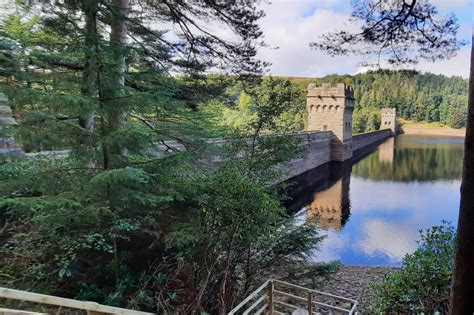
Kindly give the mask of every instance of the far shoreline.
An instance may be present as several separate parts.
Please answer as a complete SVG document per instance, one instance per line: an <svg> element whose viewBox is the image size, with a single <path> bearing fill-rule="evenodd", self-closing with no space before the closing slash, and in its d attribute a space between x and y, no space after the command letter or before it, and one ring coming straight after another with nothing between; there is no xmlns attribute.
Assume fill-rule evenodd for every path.
<svg viewBox="0 0 474 315"><path fill-rule="evenodd" d="M446 127L434 128L425 128L421 125L417 126L401 126L401 130L400 134L411 135L426 135L441 136L456 137L460 137L465 138L466 129L464 128L458 129Z"/></svg>

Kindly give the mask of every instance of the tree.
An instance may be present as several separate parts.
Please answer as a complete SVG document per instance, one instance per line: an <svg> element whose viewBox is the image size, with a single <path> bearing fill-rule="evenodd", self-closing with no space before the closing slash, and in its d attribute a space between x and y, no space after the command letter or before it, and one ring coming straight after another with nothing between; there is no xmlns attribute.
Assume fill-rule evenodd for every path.
<svg viewBox="0 0 474 315"><path fill-rule="evenodd" d="M298 227L292 219L284 215L281 196L278 192L282 187L278 185L271 185L281 176L284 164L301 153L299 143L292 137L281 135L272 135L267 133L278 131L278 120L288 106L292 95L288 81L268 79L263 81L262 85L248 91L247 100L254 109L255 116L238 128L225 145L219 162L214 170L195 178L189 187L197 187L198 205L197 222L183 222L182 228L171 234L171 246L178 248L187 257L193 258L196 264L190 273L195 277L188 285L197 284L195 299L189 303L188 310L199 311L204 304L209 306L204 309L221 314L225 314L263 280L269 277L277 271L282 274L293 274L293 279L307 272L317 272L319 267L304 271L307 254L318 245L321 239L317 231L308 224ZM218 299L217 307L208 304L214 299ZM284 270L288 263L292 265L291 270Z"/></svg>
<svg viewBox="0 0 474 315"><path fill-rule="evenodd" d="M263 15L252 2L225 5L220 3L145 1L130 6L127 0L106 1L85 0L57 2L53 5L21 6L3 19L0 31L2 51L11 63L2 69L0 82L19 114L20 134L23 139L31 138L30 149L41 150L35 139L47 139L46 149L70 149L69 157L57 159L39 158L33 161L23 161L10 165L1 164L2 178L0 216L8 231L1 244L3 253L14 261L16 253L28 253L21 271L12 269L20 286L29 287L32 283L18 274L29 274L37 260L37 289L77 296L91 294L94 288L79 288L79 284L95 278L92 282L101 293L97 298L112 304L123 304L133 285L123 285L132 278L136 281L146 269L142 266L134 270L129 260L134 254L127 246L140 240L149 245L147 262L161 258L165 250L156 244L163 241L157 230L163 229L161 214L179 194L171 179L178 168L186 168L193 164L189 155L208 134L204 129L205 118L196 111L197 103L212 97L202 73L210 67L225 67L235 75L250 76L260 73L262 63L254 59L256 42L261 34L255 21ZM217 20L235 35L230 41L209 33L199 25L210 20ZM177 141L190 150L176 156L159 150L171 140ZM37 209L47 217L30 227L27 238L20 236ZM172 26L178 26L172 37L164 33ZM45 228L51 229L49 235L39 241ZM17 239L19 246L7 249ZM2 260L2 269L10 263ZM152 24L166 27L155 29ZM172 76L171 71L181 75ZM38 240L37 247L31 247Z"/></svg>
<svg viewBox="0 0 474 315"><path fill-rule="evenodd" d="M446 314L449 308L449 294L452 277L452 270L454 263L455 239L455 229L449 224L443 221L443 225L433 227L421 232L421 239L417 250L413 253L407 254L403 259L401 268L385 276L382 280L375 285L376 296L375 303L375 309L371 311L377 314L396 313L400 314L413 313L418 314L422 313L429 314L439 313Z"/></svg>
<svg viewBox="0 0 474 315"><path fill-rule="evenodd" d="M459 48L460 43L456 38L458 26L453 15L445 19L438 16L435 7L427 1L420 0L364 1L355 0L354 5L353 17L363 23L362 31L358 33L339 32L325 35L319 43L312 43L313 47L323 50L333 55L359 51L358 44L369 45L368 53L386 57L390 63L414 63L419 58L435 59L450 58ZM461 200L457 232L455 264L450 303L450 314L472 314L474 310L474 274L471 269L474 263L474 132L474 40L471 49L471 65L469 87L469 94L463 170L461 189Z"/></svg>
<svg viewBox="0 0 474 315"><path fill-rule="evenodd" d="M353 6L352 16L353 22L362 23L361 32L353 32L341 31L322 35L320 41L309 43L312 48L325 51L331 55L336 55L352 53L369 57L376 57L378 65L383 59L392 64L415 63L421 58L431 60L444 59L452 57L457 53L462 42L457 39L457 33L459 26L454 15L443 17L438 14L436 7L426 0L391 0L387 1L377 0L362 1L355 0L351 2Z"/></svg>
<svg viewBox="0 0 474 315"><path fill-rule="evenodd" d="M282 168L274 168L298 152L299 145L286 136L262 136L280 130L277 121L293 96L288 81L254 80L264 64L254 59L257 42L261 34L256 22L263 13L257 10L253 1L227 3L210 1L134 1L132 6L127 0L101 1L60 1L54 6L20 7L2 21L0 32L2 58L12 61L1 71L0 85L9 95L18 113L22 139L32 139L29 145L32 150L41 150L35 140L46 139L50 149L70 149L70 154L60 158L41 157L0 164L0 271L2 285L106 303L161 312L211 311L225 313L243 295L251 291L262 277L289 264L302 264L320 239L315 228L296 225L286 218L282 204L283 195L274 184ZM240 81L253 114L249 122L232 136L224 149L206 143L214 129L208 117L199 111L202 102L222 100L221 92L231 80ZM216 36L201 25L210 21L218 21L235 34L230 40ZM235 75L230 78L202 75L210 68L222 68ZM166 28L176 29L175 34L166 34Z"/></svg>
<svg viewBox="0 0 474 315"><path fill-rule="evenodd" d="M471 269L474 263L474 162L474 40L471 47L469 91L466 134L464 152L463 172L461 186L461 199L457 231L456 252L454 273L452 285L450 304L450 314L470 314L474 312L474 301L471 296L474 296L474 275Z"/></svg>

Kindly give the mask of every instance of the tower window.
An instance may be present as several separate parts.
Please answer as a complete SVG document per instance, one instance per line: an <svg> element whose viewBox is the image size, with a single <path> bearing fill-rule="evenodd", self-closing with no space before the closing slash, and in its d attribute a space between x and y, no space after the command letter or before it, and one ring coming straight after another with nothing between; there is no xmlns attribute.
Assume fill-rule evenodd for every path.
<svg viewBox="0 0 474 315"><path fill-rule="evenodd" d="M323 125L323 131L327 131L327 125Z"/></svg>

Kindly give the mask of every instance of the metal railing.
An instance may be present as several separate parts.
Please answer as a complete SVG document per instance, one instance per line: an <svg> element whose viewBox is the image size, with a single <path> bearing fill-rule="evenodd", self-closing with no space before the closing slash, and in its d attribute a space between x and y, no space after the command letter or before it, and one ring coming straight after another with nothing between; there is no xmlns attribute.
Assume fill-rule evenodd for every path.
<svg viewBox="0 0 474 315"><path fill-rule="evenodd" d="M358 302L355 300L323 292L306 288L300 286L277 280L270 279L264 283L227 314L232 315L240 314L244 315L251 314L282 314L296 312L300 311L310 315L317 314L347 314L351 315L356 314Z"/></svg>

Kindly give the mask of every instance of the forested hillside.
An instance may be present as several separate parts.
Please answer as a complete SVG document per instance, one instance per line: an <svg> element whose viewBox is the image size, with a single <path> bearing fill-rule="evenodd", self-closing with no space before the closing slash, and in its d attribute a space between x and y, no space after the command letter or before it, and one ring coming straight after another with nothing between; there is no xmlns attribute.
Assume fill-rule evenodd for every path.
<svg viewBox="0 0 474 315"><path fill-rule="evenodd" d="M358 133L377 130L380 123L380 109L384 107L397 107L397 116L410 120L419 121L438 122L456 128L464 127L467 107L467 80L460 77L449 77L427 73L423 74L415 71L395 71L381 70L381 71L361 73L353 76L349 75L331 75L320 78L310 78L282 77L281 80L289 80L292 84L286 87L291 90L292 99L289 107L280 121L280 125L287 130L304 130L306 122L306 102L305 97L309 83L320 84L327 81L333 84L342 82L355 87L356 107L354 113L354 133ZM228 100L215 103L206 109L218 112L219 122L223 125L233 127L250 120L255 113L252 109L248 95L235 84L230 84L228 90Z"/></svg>
<svg viewBox="0 0 474 315"><path fill-rule="evenodd" d="M361 73L354 76L346 75L342 76L334 75L316 79L306 79L290 78L299 88L305 92L308 84L312 82L319 83L326 82L337 83L342 82L354 86L356 101L356 109L354 113L354 123L355 133L377 129L380 122L379 109L385 107L396 107L398 116L406 119L418 121L440 122L455 128L464 128L467 104L468 81L459 77L449 77L429 73L423 74L413 71L391 71L383 70L381 71Z"/></svg>

